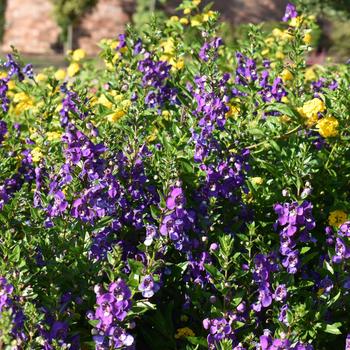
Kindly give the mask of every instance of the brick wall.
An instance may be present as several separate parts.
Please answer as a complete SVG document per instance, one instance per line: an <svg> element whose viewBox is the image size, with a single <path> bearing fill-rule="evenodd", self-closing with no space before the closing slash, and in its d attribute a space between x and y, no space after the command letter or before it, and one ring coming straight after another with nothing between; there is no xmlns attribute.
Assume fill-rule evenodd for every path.
<svg viewBox="0 0 350 350"><path fill-rule="evenodd" d="M52 17L52 6L49 0L8 0L5 15L5 29L2 47L3 51L10 51L10 45L13 45L22 52L31 53L46 53L52 51L51 45L54 45L57 40L59 33L59 29Z"/></svg>
<svg viewBox="0 0 350 350"><path fill-rule="evenodd" d="M1 48L4 52L10 51L10 45L14 45L19 50L24 53L43 54L53 53L59 49L58 42L60 30L53 18L51 0L8 0L5 16L6 20L4 38ZM98 51L97 44L102 38L114 38L123 31L125 24L129 21L133 8L133 0L99 0L95 8L85 15L75 33L75 46L84 48L90 54L94 54ZM244 22L259 22L263 20L279 20L282 16L287 0L214 0L214 9L219 10L223 18L235 25ZM172 13L181 0L171 0L166 12ZM211 0L203 0L204 4Z"/></svg>
<svg viewBox="0 0 350 350"><path fill-rule="evenodd" d="M14 45L19 51L24 53L47 54L54 53L58 48L58 41L60 29L55 22L52 15L52 5L50 0L9 0L7 6L5 16L5 30L3 42L0 49L5 52L10 51L10 45ZM129 21L130 15L130 6L128 6L129 1L121 0L100 0L95 8L84 16L74 34L75 39L74 46L83 48L90 54L95 54L98 50L97 43L103 38L115 38L118 34L123 32L125 24Z"/></svg>

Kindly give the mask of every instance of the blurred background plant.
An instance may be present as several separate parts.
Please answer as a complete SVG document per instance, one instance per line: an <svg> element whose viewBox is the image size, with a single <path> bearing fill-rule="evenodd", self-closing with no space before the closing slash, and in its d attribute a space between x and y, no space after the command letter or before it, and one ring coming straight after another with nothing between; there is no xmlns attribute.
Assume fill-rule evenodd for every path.
<svg viewBox="0 0 350 350"><path fill-rule="evenodd" d="M74 33L74 28L77 23L87 11L92 9L96 4L98 0L52 0L54 5L54 15L56 20L62 31L61 34L61 39L65 46L65 51L73 49Z"/></svg>
<svg viewBox="0 0 350 350"><path fill-rule="evenodd" d="M318 27L313 28L312 43L315 49L311 54L309 63L324 63L327 57L331 57L331 61L338 62L346 62L350 56L350 33L348 29L350 25L350 0L294 0L296 4L306 9L306 13L314 15L317 19ZM77 29L82 19L86 18L86 14L93 10L99 0L50 0L54 6L53 13L55 21L61 29L61 34L59 40L59 53L76 48L77 44ZM128 7L132 2L131 19L137 31L142 32L152 15L162 19L169 15L179 15L182 11L176 8L180 1L172 0L128 0ZM244 14L243 19L238 20L234 13L233 2L220 5L224 9L227 5L227 12L221 10L222 16L221 36L231 48L238 48L240 40L246 37L249 30L249 24L253 20L249 13ZM3 40L4 33L6 33L6 8L7 0L0 0L0 40ZM279 16L274 15L275 21L269 20L267 11L261 14L262 23L260 29L268 31L280 25L277 21ZM286 2L282 1L277 5L283 11ZM215 1L211 3L214 10L219 6L219 2ZM202 7L207 6L209 1L203 0ZM35 57L30 57L30 61L37 61ZM254 22L261 22L261 20L255 18ZM57 60L51 63L57 66ZM19 47L20 52L25 52ZM63 61L58 59L59 64Z"/></svg>

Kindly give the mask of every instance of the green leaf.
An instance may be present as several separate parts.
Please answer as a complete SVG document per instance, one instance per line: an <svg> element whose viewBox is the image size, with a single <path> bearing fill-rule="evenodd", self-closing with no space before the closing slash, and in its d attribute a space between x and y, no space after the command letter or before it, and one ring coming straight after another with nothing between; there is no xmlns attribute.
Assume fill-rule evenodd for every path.
<svg viewBox="0 0 350 350"><path fill-rule="evenodd" d="M188 337L186 338L191 344L196 345L200 345L205 347L209 346L207 344L207 342L204 338L198 337Z"/></svg>
<svg viewBox="0 0 350 350"><path fill-rule="evenodd" d="M20 260L20 256L21 250L19 245L16 245L9 257L11 261L16 262L18 262Z"/></svg>
<svg viewBox="0 0 350 350"><path fill-rule="evenodd" d="M330 263L328 261L324 260L324 264L326 269L333 275L334 274L334 270Z"/></svg>
<svg viewBox="0 0 350 350"><path fill-rule="evenodd" d="M308 252L311 248L312 247L310 247L305 246L301 248L300 254L302 255Z"/></svg>
<svg viewBox="0 0 350 350"><path fill-rule="evenodd" d="M335 334L336 335L342 334L340 330L339 331L339 326L340 328L342 324L339 322L332 324L327 324L324 330L327 333Z"/></svg>
<svg viewBox="0 0 350 350"><path fill-rule="evenodd" d="M88 323L95 328L99 322L99 320L88 320Z"/></svg>
<svg viewBox="0 0 350 350"><path fill-rule="evenodd" d="M265 108L266 113L267 112L277 111L279 112L290 117L298 118L299 117L297 112L293 109L287 105L282 103L274 103L269 105Z"/></svg>

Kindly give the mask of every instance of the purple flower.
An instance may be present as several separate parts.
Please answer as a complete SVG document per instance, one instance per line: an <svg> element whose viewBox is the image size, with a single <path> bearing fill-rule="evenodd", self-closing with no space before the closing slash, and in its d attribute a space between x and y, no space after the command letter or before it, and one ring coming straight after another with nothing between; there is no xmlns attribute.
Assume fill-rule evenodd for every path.
<svg viewBox="0 0 350 350"><path fill-rule="evenodd" d="M23 74L27 76L30 79L34 79L34 75L33 68L32 64L27 64L23 69Z"/></svg>
<svg viewBox="0 0 350 350"><path fill-rule="evenodd" d="M157 229L156 226L152 225L148 225L146 228L146 238L144 242L144 243L146 246L150 246L152 244L153 240L153 239L158 237Z"/></svg>
<svg viewBox="0 0 350 350"><path fill-rule="evenodd" d="M289 274L294 274L296 273L298 269L300 264L299 257L299 252L298 250L294 250L290 252L289 252L285 258L283 259L282 264L287 270Z"/></svg>
<svg viewBox="0 0 350 350"><path fill-rule="evenodd" d="M278 320L288 326L289 324L287 316L287 311L288 313L289 308L287 304L286 304L281 307L279 315Z"/></svg>
<svg viewBox="0 0 350 350"><path fill-rule="evenodd" d="M123 280L119 278L117 281L110 284L107 293L99 286L94 287L97 299L97 307L95 313L90 312L87 316L90 319L98 320L96 327L96 334L93 338L96 345L96 349L102 350L111 348L112 346L116 349L132 345L135 339L122 328L120 323L125 320L127 314L131 307L131 292L129 288Z"/></svg>
<svg viewBox="0 0 350 350"><path fill-rule="evenodd" d="M169 210L178 209L182 209L185 204L185 198L183 194L182 188L178 187L176 187L172 189L172 190L166 201L166 205Z"/></svg>
<svg viewBox="0 0 350 350"><path fill-rule="evenodd" d="M222 39L218 37L216 37L211 41L209 42L205 42L203 46L201 48L199 54L200 59L206 62L208 62L210 58L213 58L215 60L217 57L217 53L218 49L223 43L222 44Z"/></svg>
<svg viewBox="0 0 350 350"><path fill-rule="evenodd" d="M291 19L297 17L298 15L295 5L288 3L286 7L285 13L283 18L282 21L287 22Z"/></svg>
<svg viewBox="0 0 350 350"><path fill-rule="evenodd" d="M344 223L339 227L338 234L338 235L343 236L350 237L350 221L348 221Z"/></svg>
<svg viewBox="0 0 350 350"><path fill-rule="evenodd" d="M341 238L337 237L336 239L335 250L335 256L333 256L332 261L335 263L339 263L343 261L344 259L348 259L350 256L350 251L348 247L346 246L344 242Z"/></svg>
<svg viewBox="0 0 350 350"><path fill-rule="evenodd" d="M0 120L0 146L3 141L4 139L4 137L8 131L6 122L2 120Z"/></svg>
<svg viewBox="0 0 350 350"><path fill-rule="evenodd" d="M231 326L231 321L227 321L224 317L211 319L207 318L203 320L203 328L209 331L208 337L207 335L208 348L212 350L216 349L218 344L225 339L230 340L234 340L234 333Z"/></svg>
<svg viewBox="0 0 350 350"><path fill-rule="evenodd" d="M345 346L345 350L350 350L350 334L348 334L346 340Z"/></svg>
<svg viewBox="0 0 350 350"><path fill-rule="evenodd" d="M280 301L283 302L287 297L287 292L286 285L284 284L279 284L275 290L274 297L274 298L276 301Z"/></svg>
<svg viewBox="0 0 350 350"><path fill-rule="evenodd" d="M323 290L323 294L326 295L328 295L334 287L333 282L329 277L330 276L326 276L325 278L321 280L319 284L319 288Z"/></svg>
<svg viewBox="0 0 350 350"><path fill-rule="evenodd" d="M152 276L150 275L148 275L143 277L140 284L138 288L142 293L142 296L146 298L151 298L160 288L159 284L155 282Z"/></svg>

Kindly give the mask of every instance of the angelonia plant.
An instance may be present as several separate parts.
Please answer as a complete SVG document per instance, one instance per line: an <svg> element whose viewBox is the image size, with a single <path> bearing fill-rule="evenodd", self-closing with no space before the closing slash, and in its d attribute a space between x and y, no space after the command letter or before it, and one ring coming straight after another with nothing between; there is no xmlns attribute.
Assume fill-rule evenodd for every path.
<svg viewBox="0 0 350 350"><path fill-rule="evenodd" d="M219 13L200 6L200 0L185 0L178 10L181 15L164 20L152 19L141 34L131 28L114 40L107 39L100 42L102 62L87 58L81 48L68 53L69 66L64 69L47 68L37 73L30 64L23 65L18 53L8 54L1 64L0 92L0 349L59 349L262 350L305 350L350 349L350 146L350 64L307 65L306 60L312 44L315 18L289 3L281 23L268 33L253 24L237 49L229 46L220 35Z"/></svg>

